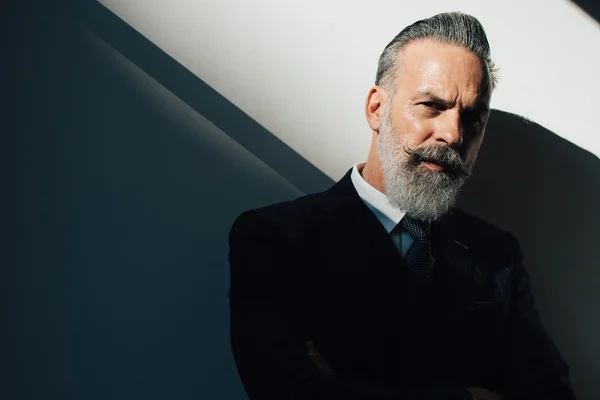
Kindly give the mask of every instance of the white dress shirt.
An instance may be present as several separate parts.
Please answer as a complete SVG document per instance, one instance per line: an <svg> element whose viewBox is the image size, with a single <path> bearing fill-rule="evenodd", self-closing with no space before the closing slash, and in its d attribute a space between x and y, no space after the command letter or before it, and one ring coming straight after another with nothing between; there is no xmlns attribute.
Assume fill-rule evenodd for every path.
<svg viewBox="0 0 600 400"><path fill-rule="evenodd" d="M394 229L407 213L392 205L385 194L379 191L365 181L361 174L365 164L365 161L354 165L351 175L352 182L359 196L374 214L382 224L389 234ZM392 235L391 238L403 257L414 240L407 232L402 230L402 234Z"/></svg>

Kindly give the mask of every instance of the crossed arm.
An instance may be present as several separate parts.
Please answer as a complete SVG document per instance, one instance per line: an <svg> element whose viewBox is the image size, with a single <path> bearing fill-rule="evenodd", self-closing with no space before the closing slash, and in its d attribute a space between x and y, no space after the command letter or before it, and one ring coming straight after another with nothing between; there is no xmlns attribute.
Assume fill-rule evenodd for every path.
<svg viewBox="0 0 600 400"><path fill-rule="evenodd" d="M335 374L322 354L299 334L300 330L290 317L290 305L287 292L289 276L283 267L291 254L288 243L265 221L254 212L246 212L236 219L230 234L230 252L229 256L231 276L230 296L230 322L232 350L241 380L251 400L276 400L296 399L319 400L411 400L415 399L428 400L502 400L498 395L481 388L466 388L458 386L412 385L384 385L350 379ZM566 366L556 361L554 352L549 359L544 356L553 345L543 330L535 312L525 270L517 278L521 280L517 287L513 333L523 338L515 342L516 350L511 356L514 363L519 363L514 372L514 382L511 386L511 399L537 399L541 397L529 397L539 393L550 394L545 399L574 399L568 381ZM529 355L522 353L531 342L541 340L544 344L532 347L534 354ZM545 368L541 373L531 375L526 368ZM528 380L533 375L535 382Z"/></svg>

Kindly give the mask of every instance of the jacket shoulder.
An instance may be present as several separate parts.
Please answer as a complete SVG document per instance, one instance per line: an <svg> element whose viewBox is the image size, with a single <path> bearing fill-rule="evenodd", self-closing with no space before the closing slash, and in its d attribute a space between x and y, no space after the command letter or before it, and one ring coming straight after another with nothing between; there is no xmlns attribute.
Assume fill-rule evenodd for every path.
<svg viewBox="0 0 600 400"><path fill-rule="evenodd" d="M453 210L453 216L457 222L458 236L462 238L467 242L472 243L477 243L479 248L489 254L507 253L511 255L519 246L516 238L512 233L500 228L481 218L460 210Z"/></svg>
<svg viewBox="0 0 600 400"><path fill-rule="evenodd" d="M511 234L504 230L481 218L471 214L459 209L455 209L453 212L454 217L458 219L463 227L480 234L495 236L501 236Z"/></svg>
<svg viewBox="0 0 600 400"><path fill-rule="evenodd" d="M245 211L236 218L231 231L236 230L243 226L247 227L251 225L255 226L259 225L274 231L280 235L295 238L301 237L323 213L322 206L325 200L322 192L306 195L290 200L258 208Z"/></svg>
<svg viewBox="0 0 600 400"><path fill-rule="evenodd" d="M322 193L314 193L291 200L278 203L252 210L262 217L274 223L301 223L312 216L319 214L324 200Z"/></svg>

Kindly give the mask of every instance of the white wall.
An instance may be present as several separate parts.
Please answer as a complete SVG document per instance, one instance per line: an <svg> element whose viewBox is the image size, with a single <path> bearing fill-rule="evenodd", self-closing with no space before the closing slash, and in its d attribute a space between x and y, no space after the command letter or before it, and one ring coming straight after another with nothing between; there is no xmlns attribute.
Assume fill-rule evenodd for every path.
<svg viewBox="0 0 600 400"><path fill-rule="evenodd" d="M339 178L353 162L365 159L370 139L370 132L363 113L364 98L374 78L378 56L387 43L406 25L439 12L457 10L476 15L486 28L495 62L500 68L500 84L491 102L494 108L525 116L575 144L600 156L600 134L597 129L600 57L600 24L567 0L449 0L412 1L372 0L368 2L351 2L339 0L227 0L101 0L100 2L333 179Z"/></svg>

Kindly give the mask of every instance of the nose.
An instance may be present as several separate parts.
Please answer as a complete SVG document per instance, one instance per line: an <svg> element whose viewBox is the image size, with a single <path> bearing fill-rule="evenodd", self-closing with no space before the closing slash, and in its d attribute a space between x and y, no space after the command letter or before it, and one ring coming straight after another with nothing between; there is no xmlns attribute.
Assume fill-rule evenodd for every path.
<svg viewBox="0 0 600 400"><path fill-rule="evenodd" d="M459 148L462 144L464 135L462 122L459 114L454 112L447 111L438 120L435 128L434 139L438 142L444 143L453 148Z"/></svg>

